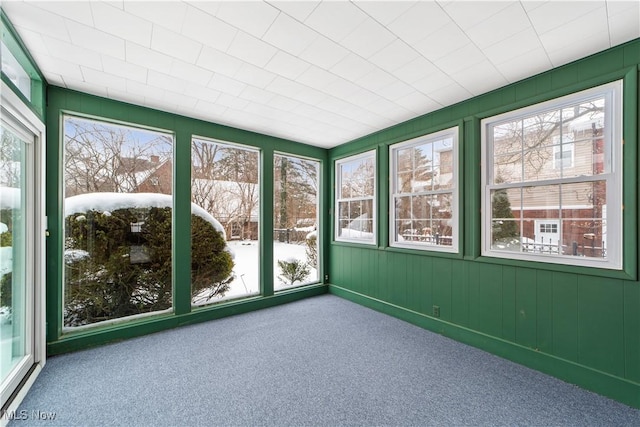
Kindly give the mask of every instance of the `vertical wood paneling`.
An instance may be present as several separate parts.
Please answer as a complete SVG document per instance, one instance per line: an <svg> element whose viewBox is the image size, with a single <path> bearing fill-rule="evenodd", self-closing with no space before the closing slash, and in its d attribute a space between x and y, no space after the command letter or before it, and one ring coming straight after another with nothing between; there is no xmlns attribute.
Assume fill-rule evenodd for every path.
<svg viewBox="0 0 640 427"><path fill-rule="evenodd" d="M538 271L536 276L537 280L537 284L536 288L537 294L536 316L537 324L537 344L536 348L540 351L551 353L553 352L553 289L552 285L553 273L548 271Z"/></svg>
<svg viewBox="0 0 640 427"><path fill-rule="evenodd" d="M577 320L578 318L577 307L578 275L568 273L554 272L552 289L553 295L553 354L560 357L573 361L577 361L578 351L578 344L577 340L578 328Z"/></svg>
<svg viewBox="0 0 640 427"><path fill-rule="evenodd" d="M623 317L624 309L623 286L622 281L612 281L590 276L578 276L578 362L618 376L624 375L624 330Z"/></svg>
<svg viewBox="0 0 640 427"><path fill-rule="evenodd" d="M407 308L417 312L424 313L423 308L423 302L424 298L423 294L422 279L420 272L420 265L421 257L414 257L408 267L407 273L409 278L407 286Z"/></svg>
<svg viewBox="0 0 640 427"><path fill-rule="evenodd" d="M502 332L502 266L493 264L485 264L480 266L479 271L479 290L478 297L475 301L471 300L471 304L477 304L478 308L477 317L479 330L488 334L495 336L500 336Z"/></svg>
<svg viewBox="0 0 640 427"><path fill-rule="evenodd" d="M461 260L454 260L452 263L452 315L451 320L455 323L464 326L469 326L469 280L468 269L469 263Z"/></svg>
<svg viewBox="0 0 640 427"><path fill-rule="evenodd" d="M451 286L452 282L451 271L451 260L443 258L435 258L433 264L433 296L434 304L440 306L440 317L444 320L451 321Z"/></svg>
<svg viewBox="0 0 640 427"><path fill-rule="evenodd" d="M423 289L423 309L426 315L432 315L432 307L434 303L433 296L433 258L430 257L420 261L421 282L420 282Z"/></svg>
<svg viewBox="0 0 640 427"><path fill-rule="evenodd" d="M469 294L468 300L469 302L469 327L476 329L479 325L479 321L478 306L477 302L479 298L480 291L479 286L479 265L475 263L470 263L468 266L468 276L469 284L468 288Z"/></svg>
<svg viewBox="0 0 640 427"><path fill-rule="evenodd" d="M516 341L516 270L514 267L504 266L502 272L502 338L512 341Z"/></svg>
<svg viewBox="0 0 640 427"><path fill-rule="evenodd" d="M624 316L625 362L625 377L630 380L640 383L640 283L628 281L624 283Z"/></svg>
<svg viewBox="0 0 640 427"><path fill-rule="evenodd" d="M537 298L536 285L536 270L525 268L517 268L516 273L516 342L522 345L532 348L536 348L537 342L537 333L536 329L537 325L536 314L537 314L536 305Z"/></svg>

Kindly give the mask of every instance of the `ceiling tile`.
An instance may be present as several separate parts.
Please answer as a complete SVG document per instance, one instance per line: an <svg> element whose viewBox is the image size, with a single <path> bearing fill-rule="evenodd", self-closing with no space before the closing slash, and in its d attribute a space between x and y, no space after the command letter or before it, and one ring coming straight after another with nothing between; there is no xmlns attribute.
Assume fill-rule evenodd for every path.
<svg viewBox="0 0 640 427"><path fill-rule="evenodd" d="M454 1L442 6L446 13L455 21L458 26L464 30L472 27L488 19L510 5L510 2L504 1Z"/></svg>
<svg viewBox="0 0 640 427"><path fill-rule="evenodd" d="M148 69L144 67L109 56L103 56L102 58L103 70L107 73L122 77L126 79L133 80L143 83L146 83Z"/></svg>
<svg viewBox="0 0 640 427"><path fill-rule="evenodd" d="M542 47L540 40L535 32L532 28L526 28L525 30L490 46L482 50L489 60L495 64L503 63L511 59L515 56L519 56L524 53L531 50L538 49Z"/></svg>
<svg viewBox="0 0 640 427"><path fill-rule="evenodd" d="M529 19L520 2L510 3L510 5L474 26L464 29L469 38L479 47L483 49L494 44L511 37L516 34L531 26Z"/></svg>
<svg viewBox="0 0 640 427"><path fill-rule="evenodd" d="M276 95L270 99L269 104L278 109L285 111L292 111L296 109L300 104L300 102L284 96L280 95Z"/></svg>
<svg viewBox="0 0 640 427"><path fill-rule="evenodd" d="M211 119L212 117L216 117L220 121L220 117L226 112L227 108L215 102L212 102L207 100L199 99L196 104L195 111L203 112L203 118Z"/></svg>
<svg viewBox="0 0 640 427"><path fill-rule="evenodd" d="M436 102L427 96L420 92L414 91L404 96L399 98L395 102L399 105L412 112L416 114L425 114L440 108L442 108L442 105Z"/></svg>
<svg viewBox="0 0 640 427"><path fill-rule="evenodd" d="M118 9L105 3L97 2L92 2L91 5L96 28L109 33L117 34L122 38L136 43L145 47L150 47L151 43L152 24L151 22Z"/></svg>
<svg viewBox="0 0 640 427"><path fill-rule="evenodd" d="M367 59L374 54L387 46L396 39L396 36L379 23L372 19L366 19L352 32L343 39L340 44L355 53Z"/></svg>
<svg viewBox="0 0 640 427"><path fill-rule="evenodd" d="M69 1L38 1L36 2L30 2L38 7L70 20L92 26L94 25L91 7L89 2ZM3 8L10 2L3 2ZM49 23L51 26L53 23Z"/></svg>
<svg viewBox="0 0 640 427"><path fill-rule="evenodd" d="M95 69L102 69L102 63L100 55L94 51L53 38L48 38L44 41L50 56L63 58L67 61L75 64L82 65Z"/></svg>
<svg viewBox="0 0 640 427"><path fill-rule="evenodd" d="M454 83L447 86L441 87L435 90L430 93L430 97L435 101L443 105L451 105L457 103L466 99L471 98L472 94L458 84L458 83Z"/></svg>
<svg viewBox="0 0 640 427"><path fill-rule="evenodd" d="M257 67L251 64L245 63L238 70L233 77L237 80L247 84L261 88L265 88L267 86L276 78L276 74L259 67Z"/></svg>
<svg viewBox="0 0 640 427"><path fill-rule="evenodd" d="M196 107L197 99L183 94L166 90L163 95L163 99L166 103L171 104L184 108L188 110L191 110Z"/></svg>
<svg viewBox="0 0 640 427"><path fill-rule="evenodd" d="M530 76L531 70L535 70L536 74L546 71L552 68L552 65L546 51L541 47L522 54L497 65L496 63L496 67L507 80L512 83Z"/></svg>
<svg viewBox="0 0 640 427"><path fill-rule="evenodd" d="M346 49L329 39L320 35L300 55L300 58L312 64L314 64L325 69L329 69L346 57L350 53Z"/></svg>
<svg viewBox="0 0 640 427"><path fill-rule="evenodd" d="M146 84L131 80L126 80L126 92L130 93L137 96L145 98L152 97L161 97L161 92L164 90Z"/></svg>
<svg viewBox="0 0 640 427"><path fill-rule="evenodd" d="M367 74L373 71L376 67L372 64L361 57L351 53L346 56L332 67L331 66L330 71L348 80L355 81Z"/></svg>
<svg viewBox="0 0 640 427"><path fill-rule="evenodd" d="M626 13L619 13L609 17L609 26L611 45L614 46L640 37L640 2L635 2L635 9L628 9Z"/></svg>
<svg viewBox="0 0 640 427"><path fill-rule="evenodd" d="M171 67L168 69L167 74L202 86L206 86L213 76L213 72L198 66L175 59L172 63Z"/></svg>
<svg viewBox="0 0 640 427"><path fill-rule="evenodd" d="M48 50L44 42L43 36L38 32L33 31L23 27L15 26L16 29L20 35L28 50L31 54L38 53L43 53L47 55L49 54Z"/></svg>
<svg viewBox="0 0 640 427"><path fill-rule="evenodd" d="M160 26L154 24L152 34L151 49L155 50L184 61L195 65L203 45L175 32L170 31Z"/></svg>
<svg viewBox="0 0 640 427"><path fill-rule="evenodd" d="M457 50L470 43L470 38L454 23L450 22L441 27L435 32L420 40L414 43L415 49L429 60L434 61L445 56L451 52Z"/></svg>
<svg viewBox="0 0 640 427"><path fill-rule="evenodd" d="M288 78L294 80L307 69L312 65L309 63L282 51L278 51L264 67L267 70Z"/></svg>
<svg viewBox="0 0 640 427"><path fill-rule="evenodd" d="M306 86L314 88L320 90L336 81L340 78L332 73L326 71L316 66L311 66L296 79L296 81Z"/></svg>
<svg viewBox="0 0 640 427"><path fill-rule="evenodd" d="M394 71L394 75L400 79L408 83L413 83L423 78L428 75L438 71L435 65L430 61L421 56L400 68Z"/></svg>
<svg viewBox="0 0 640 427"><path fill-rule="evenodd" d="M58 56L54 57L47 55L39 55L39 66L42 72L46 74L52 69L52 74L63 75L76 80L82 80L84 78L79 65L68 61Z"/></svg>
<svg viewBox="0 0 640 427"><path fill-rule="evenodd" d="M447 86L453 84L454 82L450 76L446 74L439 70L428 75L417 81L412 84L414 88L419 91L426 95L430 96L431 93L441 87Z"/></svg>
<svg viewBox="0 0 640 427"><path fill-rule="evenodd" d="M582 38L579 42L571 44L566 44L558 46L554 46L554 49L545 48L554 67L557 67L582 58L588 55L593 47L596 47L598 51L604 50L610 46L609 36L608 32L601 32L588 35Z"/></svg>
<svg viewBox="0 0 640 427"><path fill-rule="evenodd" d="M368 16L350 2L321 2L314 10L304 22L307 25L334 41L339 42L356 29Z"/></svg>
<svg viewBox="0 0 640 427"><path fill-rule="evenodd" d="M125 43L126 59L128 62L152 69L159 70L169 69L174 61L172 57L128 41Z"/></svg>
<svg viewBox="0 0 640 427"><path fill-rule="evenodd" d="M398 99L411 93L417 91L412 86L406 83L399 80L397 80L392 83L384 87L377 91L377 94L389 100L394 101Z"/></svg>
<svg viewBox="0 0 640 427"><path fill-rule="evenodd" d="M563 26L594 10L604 6L604 1L557 1L555 2L546 2L527 12L530 21L538 34L541 35L559 27ZM525 4L528 2L521 2Z"/></svg>
<svg viewBox="0 0 640 427"><path fill-rule="evenodd" d="M297 56L315 40L319 36L316 32L298 21L285 14L279 14L271 26L264 35L262 39L270 44L291 54ZM295 33L295 37L291 36Z"/></svg>
<svg viewBox="0 0 640 427"><path fill-rule="evenodd" d="M306 18L310 15L320 2L321 1L317 1L306 0L304 1L268 1L268 3L285 13L301 22L304 22Z"/></svg>
<svg viewBox="0 0 640 427"><path fill-rule="evenodd" d="M219 91L190 82L186 82L184 90L184 94L195 98L201 100L205 100L211 102L215 102L216 100L221 94Z"/></svg>
<svg viewBox="0 0 640 427"><path fill-rule="evenodd" d="M92 82L90 83L83 81L74 79L69 77L63 76L65 87L92 95L104 97L108 97L108 90L106 86L99 85Z"/></svg>
<svg viewBox="0 0 640 427"><path fill-rule="evenodd" d="M226 75L230 77L234 76L244 62L237 58L207 46L204 46L198 59L196 65L210 71Z"/></svg>
<svg viewBox="0 0 640 427"><path fill-rule="evenodd" d="M68 35L63 17L45 10L33 4L25 2L19 2L3 1L2 7L6 13L10 14L12 24L17 27L22 27L35 32L54 37L63 41L71 41Z"/></svg>
<svg viewBox="0 0 640 427"><path fill-rule="evenodd" d="M242 32L238 32L236 36L227 51L227 53L237 58L253 64L260 67L264 67L275 54L277 50L276 48L257 38L249 34Z"/></svg>
<svg viewBox="0 0 640 427"><path fill-rule="evenodd" d="M358 85L351 81L340 77L337 77L334 81L330 83L325 86L324 91L329 94L336 97L340 97L346 99L350 99L353 94L358 92L362 89Z"/></svg>
<svg viewBox="0 0 640 427"><path fill-rule="evenodd" d="M222 20L258 38L262 37L274 21L280 12L275 8L267 3L262 2L242 1L232 1L228 2L221 2L215 15Z"/></svg>
<svg viewBox="0 0 640 427"><path fill-rule="evenodd" d="M464 88L475 96L482 94L506 85L509 83L492 63L487 60L476 64L471 67L451 75L452 78Z"/></svg>
<svg viewBox="0 0 640 427"><path fill-rule="evenodd" d="M586 39L593 40L606 38L606 47L609 47L608 23L607 22L606 7L600 7L574 20L552 30L540 35L540 39L545 49L549 52L556 52L562 50L568 53L572 51L578 52L593 49L593 45L585 43ZM603 49L603 44L599 41L598 46L599 50ZM600 35L600 37L594 37L594 35ZM554 60L554 66L558 64ZM568 57L573 57L570 53Z"/></svg>
<svg viewBox="0 0 640 427"><path fill-rule="evenodd" d="M171 90L178 93L184 92L186 85L186 80L177 78L164 73L153 70L149 70L147 79L147 83L151 86L167 90Z"/></svg>
<svg viewBox="0 0 640 427"><path fill-rule="evenodd" d="M370 90L376 92L393 83L398 80L391 74L385 71L378 68L374 68L371 72L359 78L357 83L361 86Z"/></svg>
<svg viewBox="0 0 640 427"><path fill-rule="evenodd" d="M229 77L225 76L221 74L214 74L208 86L208 87L230 95L238 96L243 91L246 86L247 85Z"/></svg>
<svg viewBox="0 0 640 427"><path fill-rule="evenodd" d="M262 104L267 105L272 105L272 101L275 96L276 95L272 92L253 86L246 86L242 92L240 93L239 97L245 100Z"/></svg>
<svg viewBox="0 0 640 427"><path fill-rule="evenodd" d="M433 2L418 2L390 23L388 25L389 30L408 43L411 44L423 39L427 36L434 33L446 25L452 23L451 19L437 3Z"/></svg>
<svg viewBox="0 0 640 427"><path fill-rule="evenodd" d="M100 54L108 55L120 59L125 59L125 43L124 39L118 38L89 26L78 23L74 21L66 21L67 29L73 44L84 48L91 49Z"/></svg>
<svg viewBox="0 0 640 427"><path fill-rule="evenodd" d="M482 51L473 44L469 43L461 48L452 51L448 54L438 60L438 66L443 72L450 75L472 67L486 59L486 58Z"/></svg>
<svg viewBox="0 0 640 427"><path fill-rule="evenodd" d="M217 49L223 52L227 50L238 32L238 29L215 17L203 12L199 9L189 6L186 11L184 22L181 31L183 35L206 45ZM196 5L204 4L201 2Z"/></svg>
<svg viewBox="0 0 640 427"><path fill-rule="evenodd" d="M404 13L416 3L415 1L374 1L367 0L363 1L354 1L353 3L359 8L382 25L387 25Z"/></svg>
<svg viewBox="0 0 640 427"><path fill-rule="evenodd" d="M406 65L419 57L419 55L413 48L409 46L402 40L397 39L368 59L379 67L387 71L392 72Z"/></svg>
<svg viewBox="0 0 640 427"><path fill-rule="evenodd" d="M182 29L187 9L187 5L183 2L171 1L150 1L128 1L124 2L124 10L128 13L135 15L174 32L179 33Z"/></svg>
<svg viewBox="0 0 640 427"><path fill-rule="evenodd" d="M240 110L245 109L250 103L248 100L240 98L240 97L226 93L221 93L219 97L217 98L216 103L226 107Z"/></svg>

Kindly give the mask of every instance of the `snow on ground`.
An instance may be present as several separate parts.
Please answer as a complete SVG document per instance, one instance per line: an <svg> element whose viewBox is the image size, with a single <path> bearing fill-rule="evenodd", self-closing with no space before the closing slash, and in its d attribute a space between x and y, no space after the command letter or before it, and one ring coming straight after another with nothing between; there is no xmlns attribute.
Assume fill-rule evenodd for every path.
<svg viewBox="0 0 640 427"><path fill-rule="evenodd" d="M234 281L230 284L230 289L223 298L215 298L205 303L211 303L252 295L258 295L260 292L259 279L259 250L258 241L252 240L245 240L243 241L231 241L227 243L235 254L234 262L235 264L233 271L236 277ZM274 244L274 287L276 291L291 287L281 282L278 278L280 271L277 265L277 261L291 258L295 258L299 260L306 261L306 245L303 243L297 244L280 242L276 241ZM310 268L310 274L305 283L315 283L318 279L318 273L316 268ZM298 286L303 283L296 283L292 286Z"/></svg>

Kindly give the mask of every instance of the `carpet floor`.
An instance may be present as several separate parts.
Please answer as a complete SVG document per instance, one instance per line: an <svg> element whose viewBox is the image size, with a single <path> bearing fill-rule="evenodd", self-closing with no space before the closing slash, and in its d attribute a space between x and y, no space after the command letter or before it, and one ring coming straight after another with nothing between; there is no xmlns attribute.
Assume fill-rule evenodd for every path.
<svg viewBox="0 0 640 427"><path fill-rule="evenodd" d="M16 414L10 426L269 426L308 425L329 426L350 425L449 426L472 425L504 426L523 425L548 426L640 426L640 411L538 372L332 295L324 295L276 307L167 331L91 349L50 358ZM48 414L55 414L55 419L41 420Z"/></svg>

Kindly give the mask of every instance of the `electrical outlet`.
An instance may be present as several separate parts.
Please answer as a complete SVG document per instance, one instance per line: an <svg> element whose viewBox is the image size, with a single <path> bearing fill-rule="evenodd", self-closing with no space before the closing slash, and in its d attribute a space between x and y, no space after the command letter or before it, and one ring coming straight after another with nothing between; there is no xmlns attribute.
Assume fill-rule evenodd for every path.
<svg viewBox="0 0 640 427"><path fill-rule="evenodd" d="M436 305L433 305L433 317L440 317L440 307Z"/></svg>
<svg viewBox="0 0 640 427"><path fill-rule="evenodd" d="M329 281L329 275L327 274L326 273L324 277L326 283L327 282Z"/></svg>

